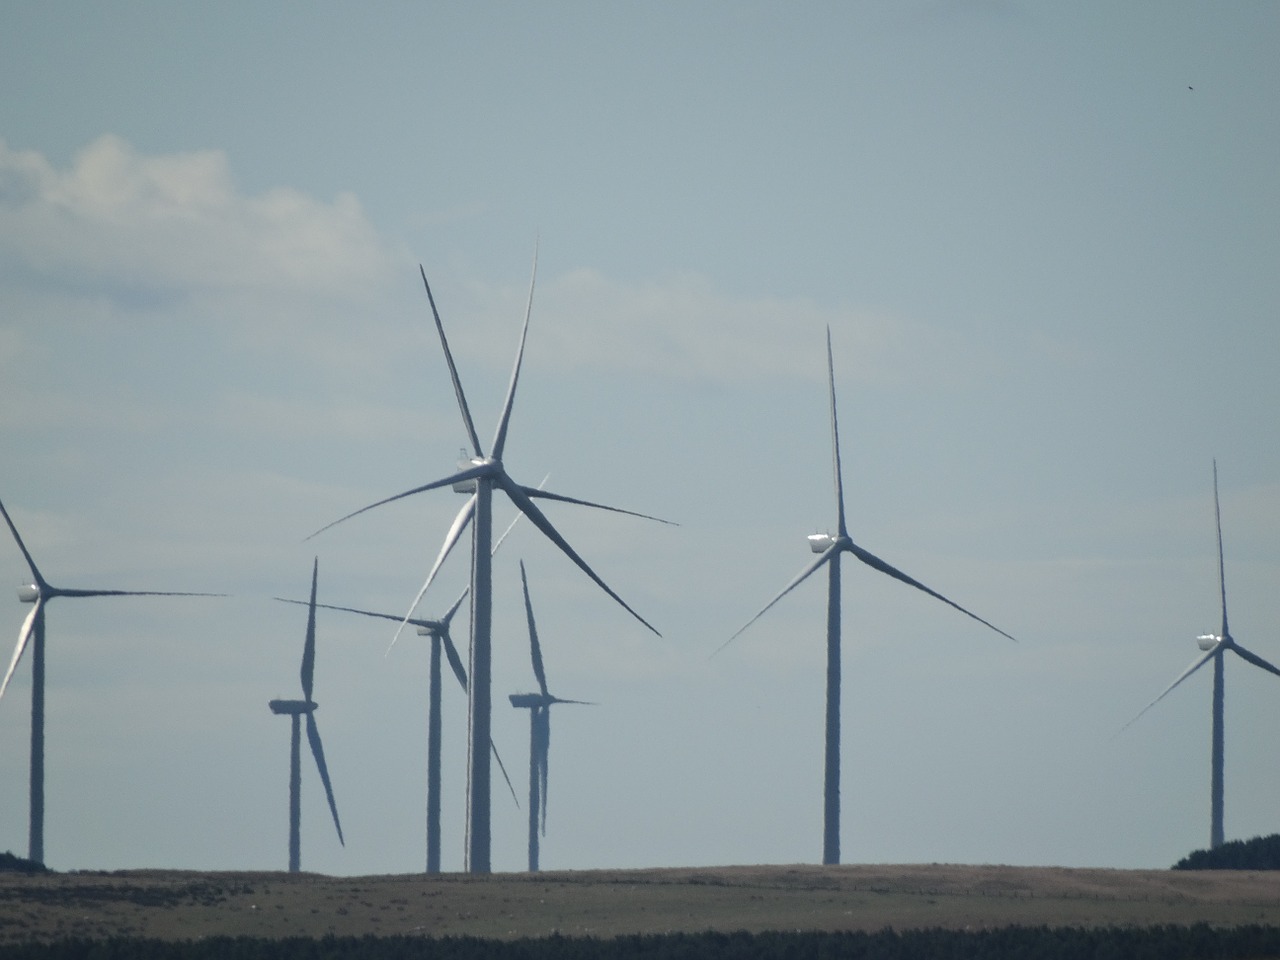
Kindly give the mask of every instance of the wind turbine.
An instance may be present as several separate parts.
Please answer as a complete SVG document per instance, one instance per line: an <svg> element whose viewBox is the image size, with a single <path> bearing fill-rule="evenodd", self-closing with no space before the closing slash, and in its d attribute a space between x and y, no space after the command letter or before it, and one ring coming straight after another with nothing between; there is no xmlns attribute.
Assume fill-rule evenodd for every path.
<svg viewBox="0 0 1280 960"><path fill-rule="evenodd" d="M340 843L345 846L333 792L314 715L318 705L312 698L315 657L315 618L318 569L318 557L314 562L306 634L300 674L303 700L271 700L268 705L273 713L291 717L290 791L289 872L299 872L300 865L300 717L305 715L307 736L326 795Z"/></svg>
<svg viewBox="0 0 1280 960"><path fill-rule="evenodd" d="M0 684L1 699L29 643L32 648L32 680L29 828L29 860L44 863L44 710L45 688L45 607L56 597L78 598L112 596L224 596L219 594L176 592L61 588L50 584L41 573L2 503L0 510L31 572L32 582L19 586L18 597L21 602L35 604L22 625L10 663Z"/></svg>
<svg viewBox="0 0 1280 960"><path fill-rule="evenodd" d="M606 593L653 633L661 635L602 580L555 528L533 500L540 498L598 508L650 519L654 517L521 485L508 474L502 460L529 324L536 271L536 250L525 316L511 378L494 437L487 455L480 442L424 269L420 270L473 454L467 465L450 475L365 506L321 528L316 534L365 511L418 493L447 486L464 492L471 480L475 488L450 528L420 597L469 523L472 527L470 686L468 702L469 751L468 756L466 870L477 874L490 872L490 780L489 753L491 708L492 552L492 501L495 490L500 490L537 528Z"/></svg>
<svg viewBox="0 0 1280 960"><path fill-rule="evenodd" d="M1221 606L1221 633L1197 636L1197 643L1202 653L1157 697L1124 726L1124 730L1190 676L1211 660L1215 663L1212 700L1211 795L1211 826L1210 849L1217 848L1224 843L1224 668L1225 654L1229 649L1249 663L1280 676L1280 669L1238 644L1230 634L1226 604L1224 563L1216 459L1213 464L1215 517L1217 533Z"/></svg>
<svg viewBox="0 0 1280 960"><path fill-rule="evenodd" d="M412 618L348 607L325 604L315 604L320 608L336 610L417 626L417 634L431 638L428 707L428 737L427 848L426 872L430 874L440 873L441 832L440 827L441 713L441 649L464 693L468 690L467 674L449 632L451 622L470 590L464 590L442 618L435 620ZM514 799L516 794L495 746L491 741L492 750ZM283 598L275 598L283 602L299 604L304 602Z"/></svg>
<svg viewBox="0 0 1280 960"><path fill-rule="evenodd" d="M808 537L811 551L820 555L810 563L778 594L718 649L717 653L743 632L784 596L824 565L828 568L827 661L826 691L823 864L839 864L840 700L841 678L840 617L840 554L848 553L872 568L932 596L1011 640L1015 638L882 560L852 541L847 530L844 504L830 328L827 328L827 341L830 406L835 490L837 511L837 535L815 534Z"/></svg>
<svg viewBox="0 0 1280 960"><path fill-rule="evenodd" d="M555 704L575 704L590 705L583 701L561 699L549 693L530 597L524 564L521 560L520 566L524 600L529 631L532 667L540 689L540 693L508 695L513 708L530 710L530 772L528 830L528 868L530 872L539 872L539 834L545 836L550 730L550 707Z"/></svg>

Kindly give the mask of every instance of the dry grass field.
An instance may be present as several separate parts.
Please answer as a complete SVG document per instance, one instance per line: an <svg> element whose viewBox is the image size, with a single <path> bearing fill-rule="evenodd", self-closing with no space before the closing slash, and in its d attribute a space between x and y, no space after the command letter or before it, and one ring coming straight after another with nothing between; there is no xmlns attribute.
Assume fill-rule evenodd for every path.
<svg viewBox="0 0 1280 960"><path fill-rule="evenodd" d="M501 939L552 935L608 937L628 933L914 929L918 928L981 929L1013 925L1106 927L1166 924L1280 925L1280 873L1225 871L1147 871L947 865L855 866L783 866L502 874L485 877L408 875L341 878L310 874L135 871L33 875L0 872L0 944L82 937L130 936L179 940L222 934L264 937L343 935L466 935Z"/></svg>

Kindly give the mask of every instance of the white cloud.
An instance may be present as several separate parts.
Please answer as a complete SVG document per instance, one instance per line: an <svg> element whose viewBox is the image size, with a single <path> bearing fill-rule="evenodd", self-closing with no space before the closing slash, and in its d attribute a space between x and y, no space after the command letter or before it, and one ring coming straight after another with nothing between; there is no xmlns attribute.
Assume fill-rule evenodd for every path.
<svg viewBox="0 0 1280 960"><path fill-rule="evenodd" d="M0 140L0 281L10 302L30 303L43 325L61 320L114 327L138 318L208 331L226 326L237 350L300 356L352 383L390 372L391 358L426 360L432 342L425 302L414 304L413 259L379 234L351 193L327 202L285 187L250 196L237 189L226 154L216 150L145 156L118 136L106 134L89 144L67 169L59 169L37 152L11 150ZM981 377L992 361L983 351L938 328L888 313L800 298L733 296L693 272L637 283L618 282L587 266L540 279L529 357L546 368L625 372L728 384L797 379L826 380L820 342L826 327L833 329L840 379L901 382L922 376ZM432 278L457 353L505 370L509 364L528 289L456 269Z"/></svg>
<svg viewBox="0 0 1280 960"><path fill-rule="evenodd" d="M0 424L23 431L131 425L149 431L164 422L218 422L300 404L294 395L318 378L333 403L392 371L390 363L424 339L389 303L399 289L412 289L409 261L384 241L350 193L327 202L288 188L248 196L236 187L226 155L217 150L146 157L115 135L104 135L87 146L65 170L34 151L13 151L0 141L0 295L8 307L0 325L0 369L6 378ZM371 396L374 407L390 402Z"/></svg>
<svg viewBox="0 0 1280 960"><path fill-rule="evenodd" d="M551 278L540 277L536 291L529 354L539 365L565 370L624 371L677 379L736 384L795 379L825 382L826 367L821 345L826 327L831 327L839 379L902 383L920 376L969 379L984 375L993 361L991 355L950 332L898 315L845 304L822 304L806 298L737 297L720 290L701 274L685 273L640 283L620 282L584 266ZM485 279L460 275L460 288L435 293L457 353L482 357L495 366L509 365L528 291L523 285L495 285Z"/></svg>
<svg viewBox="0 0 1280 960"><path fill-rule="evenodd" d="M382 282L393 260L352 194L341 194L328 204L291 189L277 188L255 196L243 196L235 186L225 153L214 150L144 157L118 136L107 134L86 146L69 169L59 170L36 152L11 150L0 141L0 253L42 276L92 277L158 291L188 288L223 290L240 288L295 289L331 294Z"/></svg>

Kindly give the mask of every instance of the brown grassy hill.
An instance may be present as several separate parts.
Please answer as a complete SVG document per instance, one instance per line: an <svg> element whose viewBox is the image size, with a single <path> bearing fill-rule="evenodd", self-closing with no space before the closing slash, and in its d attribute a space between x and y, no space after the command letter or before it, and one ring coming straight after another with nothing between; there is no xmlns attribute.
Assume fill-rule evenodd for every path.
<svg viewBox="0 0 1280 960"><path fill-rule="evenodd" d="M975 929L1015 925L1087 926L1148 926L1157 924L1280 925L1280 873L1229 871L1148 871L948 865L856 866L782 866L501 874L486 877L405 875L340 878L310 874L141 871L31 875L0 873L0 943L118 935L182 940L218 934L266 937L376 934L467 935L495 938L550 935L595 936L676 931L864 930L928 928Z"/></svg>

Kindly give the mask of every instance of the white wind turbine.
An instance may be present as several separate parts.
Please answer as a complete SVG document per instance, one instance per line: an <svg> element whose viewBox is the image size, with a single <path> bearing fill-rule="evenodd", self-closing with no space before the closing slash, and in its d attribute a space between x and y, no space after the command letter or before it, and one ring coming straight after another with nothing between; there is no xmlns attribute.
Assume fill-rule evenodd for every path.
<svg viewBox="0 0 1280 960"><path fill-rule="evenodd" d="M466 597L463 593L440 620L410 618L406 621L402 616L337 605L317 604L320 608L340 611L417 626L419 634L431 638L428 683L428 741L426 818L427 833L426 873L433 874L440 873L441 839L440 824L441 716L441 661L442 649L457 680L464 692L468 687L466 672L450 635L450 623ZM290 603L302 602L284 598L275 598Z"/></svg>
<svg viewBox="0 0 1280 960"><path fill-rule="evenodd" d="M426 582L419 594L420 598L469 523L472 527L470 683L468 702L469 753L468 757L466 870L475 873L488 873L491 864L489 747L491 711L492 555L492 504L495 491L499 491L600 588L656 635L657 631L602 580L551 523L533 499L538 498L593 507L655 520L656 518L519 484L509 475L502 460L528 330L536 272L536 252L525 316L511 378L492 443L487 454L479 439L424 269L421 273L467 435L473 452L468 465L448 476L376 502L351 513L323 527L319 532L368 510L428 490L474 482L474 491L454 520Z"/></svg>
<svg viewBox="0 0 1280 960"><path fill-rule="evenodd" d="M314 679L315 651L315 619L318 571L318 557L314 562L308 616L300 674L303 700L272 699L268 705L273 713L291 717L291 733L289 813L289 872L300 872L300 740L301 716L305 716L307 737L326 795L340 843L345 845L333 791L314 714L318 705L312 698Z"/></svg>
<svg viewBox="0 0 1280 960"><path fill-rule="evenodd" d="M19 601L35 604L22 624L11 660L0 684L0 699L7 688L28 645L32 648L32 679L29 830L29 860L44 862L44 710L45 688L45 609L57 597L80 598L112 596L223 596L219 594L161 591L144 591L101 589L77 589L57 587L49 583L42 575L4 506L0 502L0 511L24 557L32 577L31 582L21 585L18 590Z"/></svg>
<svg viewBox="0 0 1280 960"><path fill-rule="evenodd" d="M1213 464L1215 518L1217 534L1221 607L1221 633L1203 635L1196 638L1202 653L1157 697L1137 714L1122 730L1128 727L1185 680L1211 660L1215 663L1212 699L1211 795L1211 826L1210 849L1218 848L1224 841L1224 664L1226 651L1232 651L1247 662L1280 677L1280 669L1238 644L1230 633L1227 614L1222 533L1218 489L1216 459Z"/></svg>
<svg viewBox="0 0 1280 960"><path fill-rule="evenodd" d="M872 568L932 596L1011 640L1015 638L863 549L850 538L846 524L843 490L830 329L827 334L830 411L837 518L837 535L815 534L808 537L811 550L820 555L804 568L790 583L718 649L717 653L743 632L784 596L824 565L828 567L827 653L824 786L824 819L823 864L837 864L840 859L839 828L841 649L840 640L840 554L848 553Z"/></svg>
<svg viewBox="0 0 1280 960"><path fill-rule="evenodd" d="M416 626L418 634L431 640L429 660L428 687L428 740L426 822L427 834L426 873L433 874L440 873L441 851L441 785L442 733L441 698L442 654L446 658L463 692L468 692L468 677L450 633L451 622L469 593L468 587L458 597L441 618L434 620L400 616L344 606L317 604L321 608L341 611ZM513 798L515 793L496 747L491 740L492 751ZM493 545L493 554L497 551L519 520L519 513ZM282 598L274 598L286 603L301 604L306 602Z"/></svg>
<svg viewBox="0 0 1280 960"><path fill-rule="evenodd" d="M528 586L524 564L522 560L520 566L524 600L529 632L532 668L539 686L539 692L508 695L513 708L530 710L530 772L528 826L528 868L531 873L539 871L539 835L545 835L550 733L550 708L556 704L592 705L587 702L560 698L549 692Z"/></svg>

